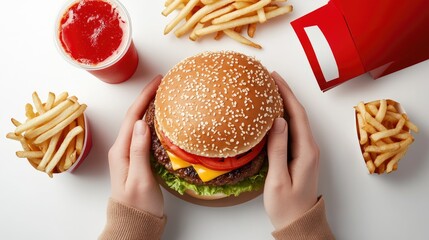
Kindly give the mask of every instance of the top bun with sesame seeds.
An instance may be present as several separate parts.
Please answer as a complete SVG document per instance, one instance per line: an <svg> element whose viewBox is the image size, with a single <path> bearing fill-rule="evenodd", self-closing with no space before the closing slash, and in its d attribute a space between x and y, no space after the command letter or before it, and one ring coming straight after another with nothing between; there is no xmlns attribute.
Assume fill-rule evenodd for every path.
<svg viewBox="0 0 429 240"><path fill-rule="evenodd" d="M185 59L172 68L165 76L158 89L155 100L155 116L159 128L171 142L188 152L196 155L208 157L231 157L245 152L256 146L265 136L271 127L275 118L283 116L283 102L276 85L269 72L260 62L253 58L240 53L229 51L205 52Z"/></svg>
<svg viewBox="0 0 429 240"><path fill-rule="evenodd" d="M266 68L255 58L233 51L219 51L217 52L204 52L187 58L177 64L165 75L159 86L154 100L147 111L145 119L151 128L154 159L153 163L158 175L162 177L166 185L182 194L186 193L202 199L215 199L232 195L237 196L242 193L262 189L267 170L265 146L267 133L276 118L283 116L283 100L279 94L277 86Z"/></svg>

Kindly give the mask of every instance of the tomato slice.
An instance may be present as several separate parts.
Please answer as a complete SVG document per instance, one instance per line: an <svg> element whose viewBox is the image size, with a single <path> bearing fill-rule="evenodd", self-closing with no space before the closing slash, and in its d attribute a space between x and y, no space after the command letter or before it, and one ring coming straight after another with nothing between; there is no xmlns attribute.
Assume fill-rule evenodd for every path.
<svg viewBox="0 0 429 240"><path fill-rule="evenodd" d="M190 163L194 164L198 164L199 162L197 158L194 158L188 153L172 143L162 132L163 137L162 142L165 144L163 144L167 151L169 151L181 159Z"/></svg>
<svg viewBox="0 0 429 240"><path fill-rule="evenodd" d="M245 154L241 156L235 157L230 157L221 159L207 158L203 159L199 159L201 164L208 168L215 170L228 170L228 171L236 169L243 166L248 163L252 160L257 157L262 150L266 142L266 136L263 140L248 152Z"/></svg>
<svg viewBox="0 0 429 240"><path fill-rule="evenodd" d="M188 162L192 164L200 164L210 169L215 170L230 171L243 166L255 158L262 150L265 145L266 141L266 137L258 144L253 148L246 153L239 155L235 157L219 158L212 158L208 157L200 156L187 152L175 145L161 132L162 137L161 141L166 149L175 155L183 160Z"/></svg>
<svg viewBox="0 0 429 240"><path fill-rule="evenodd" d="M192 164L199 164L201 159L202 160L213 159L218 161L223 159L221 158L210 158L196 155L189 153L175 145L162 133L162 141L165 148L172 153L183 160L188 162Z"/></svg>

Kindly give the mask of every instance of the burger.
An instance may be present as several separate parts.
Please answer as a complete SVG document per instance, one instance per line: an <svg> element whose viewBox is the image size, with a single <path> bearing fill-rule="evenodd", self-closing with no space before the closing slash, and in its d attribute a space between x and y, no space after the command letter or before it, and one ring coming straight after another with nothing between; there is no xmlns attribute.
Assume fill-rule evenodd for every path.
<svg viewBox="0 0 429 240"><path fill-rule="evenodd" d="M266 150L267 134L276 118L283 116L283 100L279 94L277 86L266 68L256 59L237 52L229 51L217 51L215 52L204 52L187 58L175 65L163 78L157 90L155 98L150 105L145 115L145 120L151 129L153 158L152 163L158 177L164 185L181 194L188 194L196 198L208 200L220 199L229 196L237 196L245 192L257 191L263 187L268 167Z"/></svg>

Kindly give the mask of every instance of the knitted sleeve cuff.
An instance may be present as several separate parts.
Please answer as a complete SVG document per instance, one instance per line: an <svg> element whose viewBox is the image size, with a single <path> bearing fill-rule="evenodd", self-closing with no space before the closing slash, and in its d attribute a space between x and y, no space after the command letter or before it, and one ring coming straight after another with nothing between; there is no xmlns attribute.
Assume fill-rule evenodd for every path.
<svg viewBox="0 0 429 240"><path fill-rule="evenodd" d="M161 218L144 211L139 210L129 206L124 205L110 198L108 203L107 212L107 222L105 228L99 238L99 240L118 239L136 240L143 239L160 239L166 224L166 217L164 216Z"/></svg>
<svg viewBox="0 0 429 240"><path fill-rule="evenodd" d="M279 230L272 233L275 239L280 240L334 240L335 238L331 231L325 215L325 208L324 201L322 197L320 197L317 203L301 217L289 225Z"/></svg>

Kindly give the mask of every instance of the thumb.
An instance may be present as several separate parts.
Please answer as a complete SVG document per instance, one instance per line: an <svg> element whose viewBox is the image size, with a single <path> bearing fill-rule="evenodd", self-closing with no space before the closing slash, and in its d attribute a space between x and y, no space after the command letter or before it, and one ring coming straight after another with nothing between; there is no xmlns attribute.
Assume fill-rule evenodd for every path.
<svg viewBox="0 0 429 240"><path fill-rule="evenodd" d="M288 184L291 184L290 177L288 170L287 156L288 148L288 135L287 122L282 118L277 118L274 122L269 134L268 139L268 144L267 149L268 153L269 167L268 174L267 178L281 180L286 180Z"/></svg>
<svg viewBox="0 0 429 240"><path fill-rule="evenodd" d="M142 120L135 121L130 149L130 159L129 174L129 178L139 178L143 176L152 176L150 165L150 149L151 143L150 132L149 128L146 123Z"/></svg>

